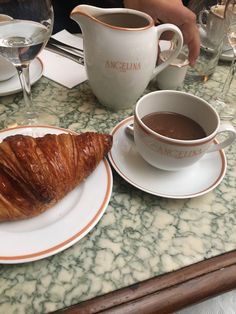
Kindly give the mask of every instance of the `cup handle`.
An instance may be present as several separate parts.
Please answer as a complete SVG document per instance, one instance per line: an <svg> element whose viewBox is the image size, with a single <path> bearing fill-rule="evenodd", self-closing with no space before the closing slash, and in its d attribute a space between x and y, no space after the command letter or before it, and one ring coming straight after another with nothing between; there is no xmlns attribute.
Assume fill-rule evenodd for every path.
<svg viewBox="0 0 236 314"><path fill-rule="evenodd" d="M208 150L207 149L207 153L217 151L222 149L230 145L236 138L236 131L232 124L223 124L222 125L221 124L217 133L218 134L222 133L222 132L226 133L225 132L229 135L226 138L226 139L219 143L215 144L211 144Z"/></svg>
<svg viewBox="0 0 236 314"><path fill-rule="evenodd" d="M132 137L133 139L134 135L134 130L133 123L129 124L128 124L125 129L126 134Z"/></svg>
<svg viewBox="0 0 236 314"><path fill-rule="evenodd" d="M156 26L157 35L157 39L159 42L159 39L162 33L163 33L166 31L173 31L175 34L173 40L175 43L176 41L176 45L174 45L174 49L170 50L173 52L169 55L169 58L164 62L156 66L153 72L152 76L151 80L152 79L159 73L167 67L179 54L183 46L183 37L182 33L178 27L172 24L170 24L166 23L166 24Z"/></svg>

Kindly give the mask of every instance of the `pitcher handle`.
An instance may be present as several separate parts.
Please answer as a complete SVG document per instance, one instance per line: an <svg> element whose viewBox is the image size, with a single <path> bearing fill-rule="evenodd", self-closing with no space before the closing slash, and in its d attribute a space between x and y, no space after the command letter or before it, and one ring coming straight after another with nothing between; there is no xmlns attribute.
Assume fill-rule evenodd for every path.
<svg viewBox="0 0 236 314"><path fill-rule="evenodd" d="M156 66L153 72L152 79L159 73L167 67L179 54L183 46L183 37L182 33L178 27L172 24L167 23L165 24L156 26L157 35L157 39L159 42L159 39L162 33L163 33L166 31L173 31L175 34L173 40L178 44L174 45L174 49L170 50L173 52L169 55L169 58L159 65Z"/></svg>
<svg viewBox="0 0 236 314"><path fill-rule="evenodd" d="M206 25L203 21L203 20L205 16L207 20L209 12L209 11L205 9L201 11L200 11L198 19L199 23L204 30L206 30Z"/></svg>

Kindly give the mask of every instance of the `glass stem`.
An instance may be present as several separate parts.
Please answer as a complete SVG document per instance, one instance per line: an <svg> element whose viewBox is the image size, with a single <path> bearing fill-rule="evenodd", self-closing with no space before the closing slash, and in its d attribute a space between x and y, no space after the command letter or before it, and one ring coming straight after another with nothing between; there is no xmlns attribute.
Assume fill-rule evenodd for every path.
<svg viewBox="0 0 236 314"><path fill-rule="evenodd" d="M219 95L221 100L225 101L225 99L230 88L232 81L233 80L236 69L236 56L234 56L234 57L231 64L230 69L225 82L223 86L223 88L220 95Z"/></svg>
<svg viewBox="0 0 236 314"><path fill-rule="evenodd" d="M29 73L29 64L25 64L27 65L16 66L22 89L27 114L32 112L33 105L31 95L31 87Z"/></svg>

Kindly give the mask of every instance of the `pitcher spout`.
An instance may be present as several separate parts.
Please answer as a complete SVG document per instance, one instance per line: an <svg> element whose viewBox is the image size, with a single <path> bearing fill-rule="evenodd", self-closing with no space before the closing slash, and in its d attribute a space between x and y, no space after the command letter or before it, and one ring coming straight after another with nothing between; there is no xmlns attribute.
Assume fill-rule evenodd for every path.
<svg viewBox="0 0 236 314"><path fill-rule="evenodd" d="M79 5L75 7L70 14L70 18L76 22L83 28L83 25L87 23L88 23L89 20L97 20L96 17L102 14L103 14L104 10L103 8L100 8L88 5Z"/></svg>
<svg viewBox="0 0 236 314"><path fill-rule="evenodd" d="M153 19L148 15L142 12L130 9L122 8L103 8L87 5L78 5L71 11L70 18L77 22L83 30L87 25L92 24L91 22L95 22L94 25L99 25L103 27L115 30L128 31L145 30L150 28L154 26Z"/></svg>

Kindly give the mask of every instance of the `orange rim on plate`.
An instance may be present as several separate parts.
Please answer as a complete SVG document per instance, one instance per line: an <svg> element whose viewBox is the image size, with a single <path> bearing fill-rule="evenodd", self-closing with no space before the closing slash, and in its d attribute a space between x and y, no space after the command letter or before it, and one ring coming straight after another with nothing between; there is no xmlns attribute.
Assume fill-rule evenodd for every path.
<svg viewBox="0 0 236 314"><path fill-rule="evenodd" d="M72 236L57 244L47 249L27 254L11 256L0 256L0 263L6 261L13 261L24 262L36 260L50 256L55 254L69 247L79 240L89 232L95 225L100 219L108 204L111 195L112 189L112 184L113 182L111 169L107 160L105 158L101 161L104 163L107 181L105 191L102 202L96 210L93 216L87 224ZM0 130L0 133L3 133L7 131L13 131L19 129L40 128L44 128L61 131L66 133L79 134L74 131L62 128L49 126L45 126L39 125L41 126L19 126L9 129Z"/></svg>

